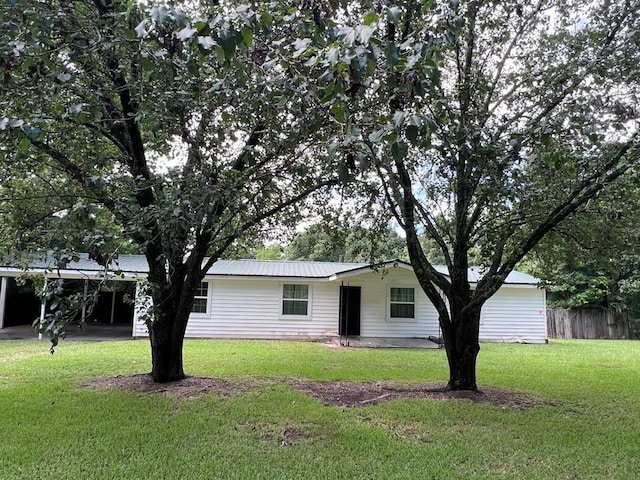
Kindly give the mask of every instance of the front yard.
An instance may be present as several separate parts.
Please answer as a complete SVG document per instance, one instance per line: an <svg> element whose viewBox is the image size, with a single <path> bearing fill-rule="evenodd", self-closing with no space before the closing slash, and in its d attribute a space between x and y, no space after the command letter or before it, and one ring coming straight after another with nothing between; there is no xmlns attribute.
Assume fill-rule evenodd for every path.
<svg viewBox="0 0 640 480"><path fill-rule="evenodd" d="M172 385L150 394L148 386L126 391L122 387L144 382L144 377L128 377L150 371L147 341L87 342L63 342L52 356L45 341L0 341L0 479L124 478L131 479L298 479L531 478L630 479L640 477L640 341L553 341L548 345L484 344L479 359L478 379L488 394L499 391L515 402L480 401L419 394L426 386L446 383L446 358L442 350L338 349L315 343L201 340L185 342L185 367L188 374L203 378L177 389ZM338 385L367 390L372 396L352 397L332 389L333 401L314 393Z"/></svg>

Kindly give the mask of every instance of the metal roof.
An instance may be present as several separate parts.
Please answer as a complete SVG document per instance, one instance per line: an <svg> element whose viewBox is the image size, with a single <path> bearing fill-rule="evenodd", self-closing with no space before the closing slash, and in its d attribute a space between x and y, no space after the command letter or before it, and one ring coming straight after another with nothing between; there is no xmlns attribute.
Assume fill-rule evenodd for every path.
<svg viewBox="0 0 640 480"><path fill-rule="evenodd" d="M308 261L262 260L246 259L244 260L219 260L208 270L208 276L291 278L322 279L328 280L338 278L342 275L364 273L378 267L383 268L392 268L396 266L411 269L411 265L401 260L390 260L374 266L368 263L345 263ZM3 259L0 265L0 269L7 271L34 270L58 270L53 259L35 255L30 255L20 260L10 261ZM138 277L148 273L148 265L144 255L120 255L116 261L110 265L110 271L122 271L125 276ZM88 254L82 252L78 261L71 262L64 268L59 269L60 274L71 272L82 272L86 274L98 274L105 269L94 261L88 259ZM538 279L525 273L514 271L507 278L505 284L519 284L534 285L539 283ZM469 282L474 283L482 277L483 268L473 267L469 269ZM447 275L448 271L445 266L434 266L441 273Z"/></svg>
<svg viewBox="0 0 640 480"><path fill-rule="evenodd" d="M320 278L327 278L340 273L369 266L367 263L339 263L329 262L307 261L263 260L220 260L216 262L208 272L209 275L220 276L242 276L275 277Z"/></svg>
<svg viewBox="0 0 640 480"><path fill-rule="evenodd" d="M504 283L511 284L538 284L540 280L528 274L517 271L512 271L507 277ZM485 269L481 267L470 267L468 271L468 279L470 283L476 283L484 275ZM448 275L448 270L446 266L438 265L434 268L439 272L445 275Z"/></svg>
<svg viewBox="0 0 640 480"><path fill-rule="evenodd" d="M70 262L65 266L61 268L56 262L55 258L41 254L32 254L26 254L19 258L7 259L3 258L0 263L0 267L16 269L31 270L50 270L71 271L94 272L101 272L106 269L93 260L89 260L87 252L78 254L79 260ZM114 262L109 265L109 271L121 271L127 274L144 274L148 273L148 265L144 255L120 255Z"/></svg>

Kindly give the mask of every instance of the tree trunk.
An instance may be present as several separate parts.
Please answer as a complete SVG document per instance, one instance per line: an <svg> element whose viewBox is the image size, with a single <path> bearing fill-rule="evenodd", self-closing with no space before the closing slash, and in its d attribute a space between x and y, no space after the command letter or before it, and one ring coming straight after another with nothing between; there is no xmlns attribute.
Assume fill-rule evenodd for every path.
<svg viewBox="0 0 640 480"><path fill-rule="evenodd" d="M190 314L187 312L186 316L180 312L161 312L152 325L150 329L150 336L152 363L152 376L155 383L163 383L181 380L185 378L183 367L183 351L184 331Z"/></svg>
<svg viewBox="0 0 640 480"><path fill-rule="evenodd" d="M476 360L480 350L479 337L480 309L469 311L456 308L452 306L450 322L443 330L443 338L448 360L450 375L447 387L451 390L477 390L476 375Z"/></svg>

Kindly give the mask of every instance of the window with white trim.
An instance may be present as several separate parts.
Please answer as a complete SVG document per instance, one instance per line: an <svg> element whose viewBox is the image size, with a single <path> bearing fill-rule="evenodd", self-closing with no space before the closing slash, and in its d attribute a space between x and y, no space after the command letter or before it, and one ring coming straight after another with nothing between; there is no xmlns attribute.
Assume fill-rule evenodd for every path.
<svg viewBox="0 0 640 480"><path fill-rule="evenodd" d="M191 313L198 313L205 314L207 313L208 297L208 282L203 281L197 288L194 297Z"/></svg>
<svg viewBox="0 0 640 480"><path fill-rule="evenodd" d="M309 291L309 285L303 284L283 284L282 309L282 314L287 315L308 316Z"/></svg>
<svg viewBox="0 0 640 480"><path fill-rule="evenodd" d="M415 319L415 289L410 287L390 287L390 318L395 319L399 318L408 319Z"/></svg>

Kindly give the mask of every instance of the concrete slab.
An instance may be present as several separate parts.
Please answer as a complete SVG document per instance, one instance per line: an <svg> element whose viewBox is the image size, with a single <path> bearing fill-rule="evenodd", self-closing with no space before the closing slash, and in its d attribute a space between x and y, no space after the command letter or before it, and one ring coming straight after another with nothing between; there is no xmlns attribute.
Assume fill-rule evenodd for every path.
<svg viewBox="0 0 640 480"><path fill-rule="evenodd" d="M438 349L439 345L425 338L389 338L377 337L373 338L363 337L347 337L348 346L340 344L346 340L339 337L333 337L329 341L336 346L345 346L357 348L400 348L423 349ZM132 340L132 327L128 325L88 323L83 331L73 326L69 328L64 341L99 341ZM0 329L0 340L23 339L37 339L38 335L29 324ZM288 336L285 340L294 340ZM44 342L49 340L43 337Z"/></svg>
<svg viewBox="0 0 640 480"><path fill-rule="evenodd" d="M338 337L332 340L334 343L341 346L345 346L360 348L413 348L434 349L441 348L438 344L424 338L402 338L362 337L348 337L347 339ZM348 343L345 345L345 341Z"/></svg>
<svg viewBox="0 0 640 480"><path fill-rule="evenodd" d="M132 326L124 324L109 324L87 323L84 329L82 330L76 326L71 326L67 329L67 333L64 340L99 341L128 340L132 339ZM19 325L21 326L7 327L0 330L0 340L23 339L37 339L38 335L30 325ZM43 336L43 340L48 340L47 336Z"/></svg>

